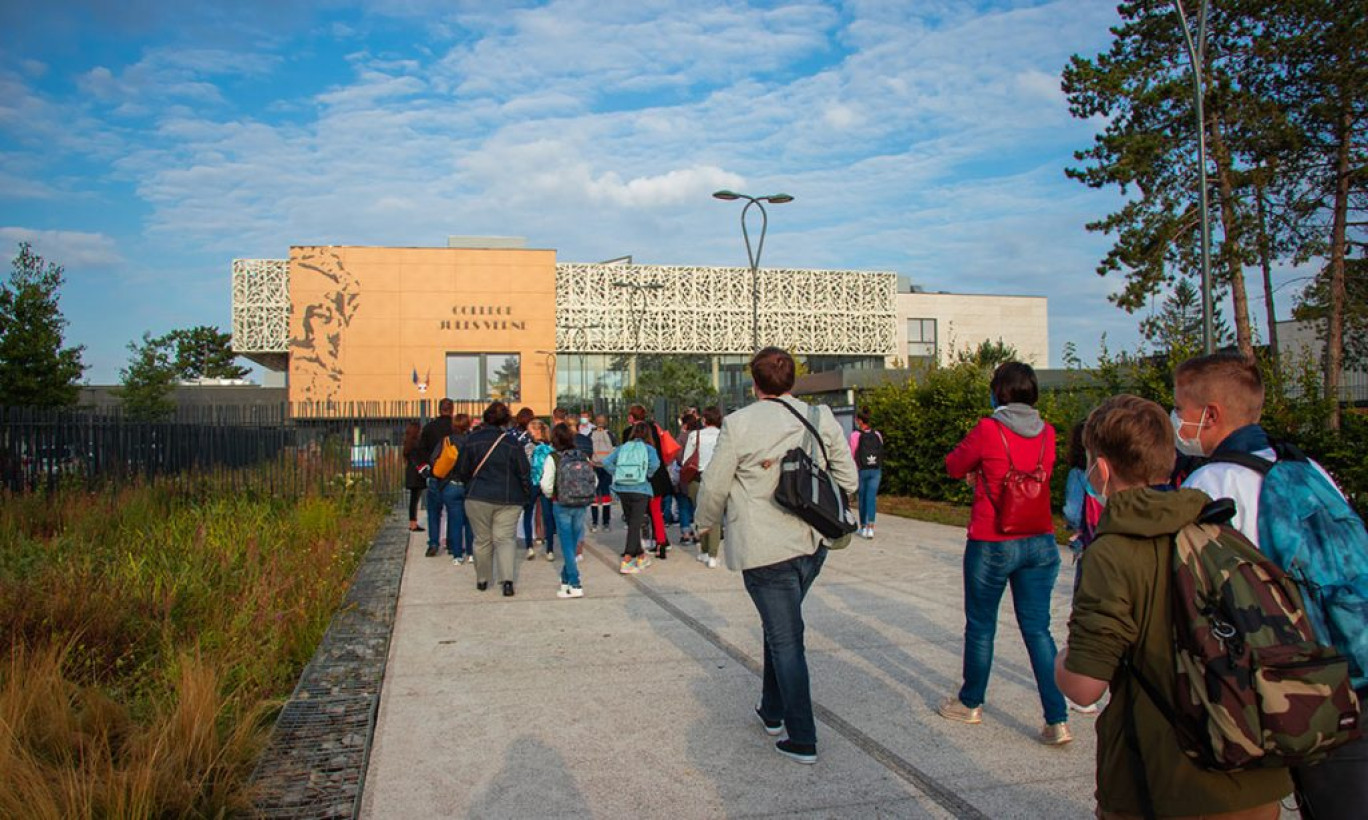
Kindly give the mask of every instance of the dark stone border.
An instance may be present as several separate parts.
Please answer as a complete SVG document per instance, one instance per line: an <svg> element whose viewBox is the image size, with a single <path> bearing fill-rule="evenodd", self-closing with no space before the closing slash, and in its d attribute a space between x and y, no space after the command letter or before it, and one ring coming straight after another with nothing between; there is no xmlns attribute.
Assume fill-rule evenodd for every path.
<svg viewBox="0 0 1368 820"><path fill-rule="evenodd" d="M358 816L409 537L399 510L386 519L353 578L345 598L277 721L269 743L252 776L257 817L296 820L328 820Z"/></svg>

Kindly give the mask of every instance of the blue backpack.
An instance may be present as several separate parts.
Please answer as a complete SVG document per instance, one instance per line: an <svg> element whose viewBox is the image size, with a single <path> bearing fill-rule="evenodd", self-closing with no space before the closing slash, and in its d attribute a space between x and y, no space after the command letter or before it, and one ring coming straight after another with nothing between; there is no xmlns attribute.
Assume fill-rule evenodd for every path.
<svg viewBox="0 0 1368 820"><path fill-rule="evenodd" d="M649 454L646 444L639 440L633 440L624 444L619 448L615 464L613 485L620 486L638 485L647 482L649 468Z"/></svg>
<svg viewBox="0 0 1368 820"><path fill-rule="evenodd" d="M1368 684L1368 529L1342 496L1300 450L1283 442L1275 445L1276 463L1247 453L1221 453L1208 461L1231 463L1259 472L1263 477L1259 498L1258 529L1259 548L1301 586L1308 616L1320 642L1331 644L1349 659L1353 686L1359 690Z"/></svg>
<svg viewBox="0 0 1368 820"><path fill-rule="evenodd" d="M530 459L530 476L532 484L535 486L540 483L545 462L547 457L553 452L553 448L549 444L543 443L537 443L532 451Z"/></svg>

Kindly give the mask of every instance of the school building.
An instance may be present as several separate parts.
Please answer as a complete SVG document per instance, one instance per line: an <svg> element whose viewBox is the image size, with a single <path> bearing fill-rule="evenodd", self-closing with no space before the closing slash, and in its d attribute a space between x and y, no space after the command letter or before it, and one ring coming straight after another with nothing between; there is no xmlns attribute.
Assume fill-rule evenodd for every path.
<svg viewBox="0 0 1368 820"><path fill-rule="evenodd" d="M752 279L750 268L638 265L627 259L598 264L558 263L555 250L525 248L518 239L452 237L447 247L293 246L284 259L236 259L232 266L232 349L266 368L268 385L285 386L290 403L394 402L447 397L465 401L508 400L545 414L555 402L574 405L597 398L615 398L643 372L672 359L701 370L723 395L736 395L750 385L746 369L754 339L791 350L813 372L894 367L929 359L944 361L986 339L1008 343L1038 367L1049 367L1048 306L1046 297L927 293L892 272L764 268Z"/></svg>

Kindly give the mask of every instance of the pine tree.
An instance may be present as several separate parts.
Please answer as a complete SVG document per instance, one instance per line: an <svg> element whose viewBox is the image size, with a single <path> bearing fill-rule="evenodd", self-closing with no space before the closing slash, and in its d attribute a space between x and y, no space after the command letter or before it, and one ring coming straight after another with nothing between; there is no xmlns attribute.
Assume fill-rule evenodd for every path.
<svg viewBox="0 0 1368 820"><path fill-rule="evenodd" d="M250 370L235 363L236 355L231 349L231 334L222 331L216 326L201 325L190 328L174 330L161 338L174 349L173 363L178 378L184 382L204 378L241 379L247 376Z"/></svg>
<svg viewBox="0 0 1368 820"><path fill-rule="evenodd" d="M1149 342L1153 350L1167 354L1178 360L1200 354L1203 349L1203 320L1201 299L1199 290L1189 279L1180 279L1164 300L1157 312L1140 322L1141 333ZM1228 344L1231 340L1230 328L1221 314L1213 314L1213 330L1214 344L1218 347Z"/></svg>
<svg viewBox="0 0 1368 820"><path fill-rule="evenodd" d="M149 332L144 332L141 345L132 341L127 345L131 355L128 365L120 370L121 386L112 392L121 399L124 410L130 418L141 420L159 420L171 415L178 406L172 397L177 379L177 371L171 356L172 345L166 337L153 338Z"/></svg>
<svg viewBox="0 0 1368 820"><path fill-rule="evenodd" d="M67 323L59 308L59 291L64 281L63 268L34 254L29 243L21 242L12 264L12 272L8 283L0 286L0 406L60 407L75 404L79 395L78 382L86 368L82 361L84 346L62 347Z"/></svg>

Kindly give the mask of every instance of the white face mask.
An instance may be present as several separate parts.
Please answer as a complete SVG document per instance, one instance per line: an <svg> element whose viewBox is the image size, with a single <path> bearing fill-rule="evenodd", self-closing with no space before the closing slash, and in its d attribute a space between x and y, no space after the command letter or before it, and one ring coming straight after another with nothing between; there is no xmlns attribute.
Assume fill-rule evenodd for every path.
<svg viewBox="0 0 1368 820"><path fill-rule="evenodd" d="M1107 502L1107 495L1106 491L1110 479L1104 480L1104 486L1099 490L1092 485L1091 477L1098 463L1095 459L1092 464L1088 467L1084 475L1085 487L1088 492L1101 506L1105 507Z"/></svg>
<svg viewBox="0 0 1368 820"><path fill-rule="evenodd" d="M1198 422L1189 422L1182 420L1176 408L1171 413L1170 417L1175 432L1176 446L1179 452L1185 455L1199 457L1205 456L1200 440L1200 435L1206 420L1205 407ZM1185 438L1182 434L1183 427L1196 424L1197 434L1190 438Z"/></svg>

